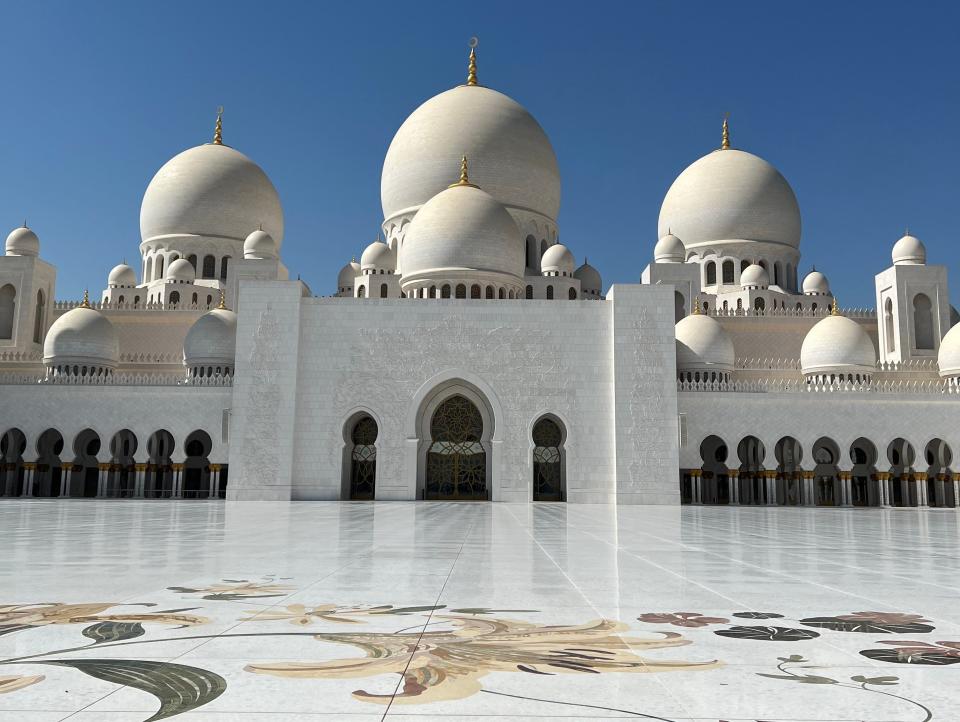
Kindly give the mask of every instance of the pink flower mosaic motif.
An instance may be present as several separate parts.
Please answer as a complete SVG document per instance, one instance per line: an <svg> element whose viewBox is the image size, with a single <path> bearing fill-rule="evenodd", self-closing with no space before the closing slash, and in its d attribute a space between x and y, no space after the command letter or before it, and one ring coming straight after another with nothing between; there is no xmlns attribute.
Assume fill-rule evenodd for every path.
<svg viewBox="0 0 960 722"><path fill-rule="evenodd" d="M725 624L730 621L725 618L705 616L698 612L677 612L675 613L647 613L637 617L638 621L657 624L669 624L675 626L694 628L707 626L713 624Z"/></svg>

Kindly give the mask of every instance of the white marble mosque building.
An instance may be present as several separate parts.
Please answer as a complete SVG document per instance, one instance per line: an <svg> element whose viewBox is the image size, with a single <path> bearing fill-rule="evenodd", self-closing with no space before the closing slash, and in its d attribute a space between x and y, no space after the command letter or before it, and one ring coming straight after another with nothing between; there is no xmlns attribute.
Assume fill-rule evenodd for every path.
<svg viewBox="0 0 960 722"><path fill-rule="evenodd" d="M41 240L27 225L10 232L0 267L0 493L7 497L463 500L855 506L960 506L953 451L960 450L960 330L948 296L946 267L929 264L922 242L908 233L892 245L892 266L877 258L876 309L840 309L822 272L800 276L801 215L794 191L770 163L732 145L724 120L721 145L683 169L663 198L653 256L639 283L604 287L599 272L559 240L560 179L555 153L541 125L516 101L478 82L473 51L467 81L424 102L404 122L388 147L382 173L383 236L341 269L332 295L317 296L280 262L285 233L281 200L264 170L224 141L219 115L213 141L177 154L156 173L142 200L139 268L117 264L98 298L55 302L57 269L42 257Z"/></svg>

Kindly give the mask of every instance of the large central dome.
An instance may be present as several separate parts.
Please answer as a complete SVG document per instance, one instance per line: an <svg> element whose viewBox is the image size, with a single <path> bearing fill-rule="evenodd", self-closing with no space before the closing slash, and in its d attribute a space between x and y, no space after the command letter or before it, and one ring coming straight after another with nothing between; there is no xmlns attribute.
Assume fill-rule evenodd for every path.
<svg viewBox="0 0 960 722"><path fill-rule="evenodd" d="M147 241L172 236L202 236L228 238L242 243L251 231L260 227L272 236L278 248L282 242L284 227L279 197L271 181L259 166L242 153L228 146L212 143L188 149L168 161L151 180L143 199L140 219L142 240Z"/></svg>
<svg viewBox="0 0 960 722"><path fill-rule="evenodd" d="M712 243L747 241L773 243L799 248L801 233L801 218L795 194L785 178L768 162L750 153L734 149L721 149L713 152L697 160L683 171L668 190L661 208L658 226L658 237L671 233L680 238L687 250Z"/></svg>
<svg viewBox="0 0 960 722"><path fill-rule="evenodd" d="M559 170L553 149L544 131L530 113L506 95L479 85L463 85L444 92L425 102L408 117L397 132L386 154L381 179L381 198L385 220L416 210L450 185L450 168L455 168L463 154L471 160L471 179L507 208L533 211L555 222L559 210L560 196Z"/></svg>

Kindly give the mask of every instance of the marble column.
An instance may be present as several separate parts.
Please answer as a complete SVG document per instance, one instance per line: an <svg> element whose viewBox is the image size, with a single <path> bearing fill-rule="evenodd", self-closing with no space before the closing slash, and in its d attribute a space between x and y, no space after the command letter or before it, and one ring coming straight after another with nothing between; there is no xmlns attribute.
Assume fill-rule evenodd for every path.
<svg viewBox="0 0 960 722"><path fill-rule="evenodd" d="M172 498L182 498L182 494L183 474L184 464L180 463L172 463L173 477L173 481Z"/></svg>
<svg viewBox="0 0 960 722"><path fill-rule="evenodd" d="M801 474L803 483L802 500L803 506L811 507L816 506L816 499L814 485L814 477L815 475L813 471L802 471Z"/></svg>
<svg viewBox="0 0 960 722"><path fill-rule="evenodd" d="M960 477L956 476L953 476L949 483L952 483L953 490L953 494L954 506L960 508Z"/></svg>
<svg viewBox="0 0 960 722"><path fill-rule="evenodd" d="M729 505L740 505L740 491L739 470L730 470L728 473L730 487L729 496Z"/></svg>
<svg viewBox="0 0 960 722"><path fill-rule="evenodd" d="M217 498L217 492L219 484L219 477L221 468L221 464L210 464L209 487L208 498L213 499Z"/></svg>
<svg viewBox="0 0 960 722"><path fill-rule="evenodd" d="M847 471L839 471L840 491L840 495L839 506L844 507L852 507L852 473Z"/></svg>
<svg viewBox="0 0 960 722"><path fill-rule="evenodd" d="M23 492L23 496L28 497L33 497L33 491L36 467L36 462L25 462L23 465L24 471Z"/></svg>
<svg viewBox="0 0 960 722"><path fill-rule="evenodd" d="M691 473L691 504L698 505L702 503L702 497L701 478L702 472L699 470L693 470Z"/></svg>
<svg viewBox="0 0 960 722"><path fill-rule="evenodd" d="M934 505L938 507L946 507L946 497L945 474L939 473L935 476L934 487Z"/></svg>
<svg viewBox="0 0 960 722"><path fill-rule="evenodd" d="M916 472L913 476L913 483L916 489L917 507L924 507L928 506L928 497L927 472Z"/></svg>
<svg viewBox="0 0 960 722"><path fill-rule="evenodd" d="M133 497L140 499L144 498L145 492L145 473L148 465L141 463L134 464L135 474L134 488Z"/></svg>
<svg viewBox="0 0 960 722"><path fill-rule="evenodd" d="M109 477L110 463L100 463L98 466L99 473L98 478L98 483L97 498L107 498L107 489Z"/></svg>
<svg viewBox="0 0 960 722"><path fill-rule="evenodd" d="M763 472L765 489L764 498L765 505L772 506L778 505L777 490L776 488L777 474L776 470L767 470Z"/></svg>

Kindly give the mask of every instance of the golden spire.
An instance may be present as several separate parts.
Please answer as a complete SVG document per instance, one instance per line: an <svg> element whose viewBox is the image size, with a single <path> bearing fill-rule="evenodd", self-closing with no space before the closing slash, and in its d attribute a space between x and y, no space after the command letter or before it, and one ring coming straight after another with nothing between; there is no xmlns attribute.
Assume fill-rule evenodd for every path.
<svg viewBox="0 0 960 722"><path fill-rule="evenodd" d="M225 297L224 290L220 288L220 294L219 303L217 308L222 310L226 310L227 308L225 304Z"/></svg>
<svg viewBox="0 0 960 722"><path fill-rule="evenodd" d="M215 129L213 144L219 145L223 145L222 138L222 124L223 106L218 107Z"/></svg>
<svg viewBox="0 0 960 722"><path fill-rule="evenodd" d="M461 157L460 170L460 177L458 182L450 185L449 188L460 187L479 187L470 182L468 175L468 161L465 155Z"/></svg>
<svg viewBox="0 0 960 722"><path fill-rule="evenodd" d="M89 296L88 289L85 289L84 292L83 299L80 305L81 308L85 308L89 309L91 306L89 300Z"/></svg>
<svg viewBox="0 0 960 722"><path fill-rule="evenodd" d="M833 301L831 305L831 316L840 316L842 315L840 311L836 297L834 295Z"/></svg>
<svg viewBox="0 0 960 722"><path fill-rule="evenodd" d="M726 113L723 120L722 127L722 137L721 150L725 150L730 149L730 145L729 130L728 123L729 113Z"/></svg>
<svg viewBox="0 0 960 722"><path fill-rule="evenodd" d="M694 300L692 311L692 315L698 315L701 313L700 309L700 305L699 296L697 295Z"/></svg>
<svg viewBox="0 0 960 722"><path fill-rule="evenodd" d="M474 86L478 85L477 77L476 56L475 50L478 45L478 37L472 37L469 42L470 50L468 66L467 86Z"/></svg>

